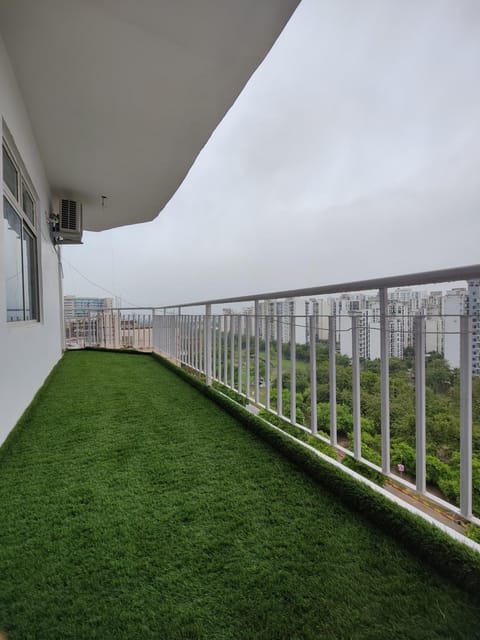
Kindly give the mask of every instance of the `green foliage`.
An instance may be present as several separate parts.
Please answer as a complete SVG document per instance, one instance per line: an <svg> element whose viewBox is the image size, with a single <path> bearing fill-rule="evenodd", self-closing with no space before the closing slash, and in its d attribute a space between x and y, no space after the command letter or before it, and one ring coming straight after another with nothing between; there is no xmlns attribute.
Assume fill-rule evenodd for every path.
<svg viewBox="0 0 480 640"><path fill-rule="evenodd" d="M450 471L449 466L442 462L436 457L431 455L426 455L426 477L427 481L438 486L438 484L442 478L448 475Z"/></svg>
<svg viewBox="0 0 480 640"><path fill-rule="evenodd" d="M448 364L448 363L441 354L434 352L429 354L428 361L426 368L426 385L435 393L444 394L448 392L454 381L453 373Z"/></svg>
<svg viewBox="0 0 480 640"><path fill-rule="evenodd" d="M367 460L377 465L377 466L381 466L381 442L379 434L373 435L366 433L362 434L362 456Z"/></svg>
<svg viewBox="0 0 480 640"><path fill-rule="evenodd" d="M415 475L416 471L416 452L414 448L400 440L396 439L391 441L391 462L393 465L404 464L406 472Z"/></svg>
<svg viewBox="0 0 480 640"><path fill-rule="evenodd" d="M238 393L232 389L216 381L212 381L212 387L219 391L233 400L244 407L248 404L248 400L243 396Z"/></svg>
<svg viewBox="0 0 480 640"><path fill-rule="evenodd" d="M263 409L258 413L259 417L279 427L285 432L306 443L330 457L337 460L337 453L335 449L326 443L302 430L269 411Z"/></svg>
<svg viewBox="0 0 480 640"><path fill-rule="evenodd" d="M459 491L459 462L457 456L459 449L459 420L460 410L458 370L451 369L443 356L437 353L430 353L426 360L426 416L427 438L427 481L439 489L449 501L457 504ZM404 359L390 358L390 421L392 445L391 450L392 464L404 463L407 473L415 476L415 429L416 419L414 373L414 349L408 346L404 353ZM380 459L381 408L380 389L380 360L361 362L361 387L362 453L368 460L378 464ZM352 409L352 372L350 358L336 354L336 372L337 426L339 437L351 442L353 426ZM327 344L319 343L317 347L317 407L319 428L329 434L330 424L329 405L330 393ZM299 422L310 424L309 346L297 344L296 402ZM473 492L474 512L480 515L480 378L473 378L473 440L474 462ZM283 389L290 389L290 375L287 371L283 377ZM289 411L284 401L285 412Z"/></svg>
<svg viewBox="0 0 480 640"><path fill-rule="evenodd" d="M343 436L348 436L352 434L353 426L353 418L351 412L347 406L343 405L337 405L337 432ZM329 433L330 429L330 405L327 403L317 403L317 421L318 427Z"/></svg>
<svg viewBox="0 0 480 640"><path fill-rule="evenodd" d="M350 456L346 455L343 460L342 464L356 472L380 486L385 486L386 479L384 475L360 461Z"/></svg>
<svg viewBox="0 0 480 640"><path fill-rule="evenodd" d="M480 544L480 527L472 523L467 526L466 533L467 537L468 537L476 542Z"/></svg>
<svg viewBox="0 0 480 640"><path fill-rule="evenodd" d="M366 371L374 373L379 375L381 370L381 364L380 359L375 359L377 360L364 360L362 364L362 367L363 371Z"/></svg>
<svg viewBox="0 0 480 640"><path fill-rule="evenodd" d="M453 476L449 474L448 476L441 477L438 482L438 487L452 504L459 506L460 491L459 480L460 479L452 477Z"/></svg>
<svg viewBox="0 0 480 640"><path fill-rule="evenodd" d="M361 374L361 387L363 392L369 394L373 394L378 396L380 393L380 378L378 373L368 370L364 370Z"/></svg>

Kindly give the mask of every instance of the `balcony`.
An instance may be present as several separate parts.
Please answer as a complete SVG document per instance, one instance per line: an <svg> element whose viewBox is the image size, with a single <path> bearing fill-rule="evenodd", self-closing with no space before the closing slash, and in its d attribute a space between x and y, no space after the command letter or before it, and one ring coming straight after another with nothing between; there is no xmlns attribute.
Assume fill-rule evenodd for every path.
<svg viewBox="0 0 480 640"><path fill-rule="evenodd" d="M387 491L418 508L419 513L448 528L448 532L466 533L480 541L480 450L480 361L475 343L479 338L478 311L469 311L469 298L477 295L480 267L474 266L358 282L200 302L150 309L110 309L66 322L66 344L74 349L85 346L155 351L230 396L272 424L323 449L356 472L360 481L364 475L387 487Z"/></svg>
<svg viewBox="0 0 480 640"><path fill-rule="evenodd" d="M294 638L384 638L400 632L405 637L475 638L480 620L480 612L469 595L405 550L404 546L343 503L242 424L149 355L79 351L67 353L1 451L0 506L3 518L0 533L0 626L13 638ZM476 570L476 554L465 548L471 570L464 573L465 586ZM448 564L449 552L445 547L443 567Z"/></svg>
<svg viewBox="0 0 480 640"><path fill-rule="evenodd" d="M26 0L1 3L0 69L4 220L0 233L7 260L0 260L0 351L2 355L0 417L0 448L0 638L274 638L471 637L478 633L480 577L480 372L478 300L452 292L453 309L439 302L441 290L406 310L401 288L470 279L480 283L480 265L436 273L179 304L149 309L110 309L68 321L62 345L61 308L62 255L56 241L79 240L80 217L85 230L99 231L154 219L172 197L246 83L264 59L298 5L298 0L197 3ZM336 26L317 14L324 36L299 8L312 48L301 61L299 30L278 59L285 98L267 82L260 91L286 110L275 119L252 92L248 126L258 144L252 148L238 127L242 152L229 145L227 156L242 170L218 190L219 218L210 218L208 201L222 180L202 184L207 210L195 195L187 209L213 242L209 250L185 217L168 241L176 257L189 245L200 249L187 265L189 281L196 281L218 272L237 247L245 254L255 236L264 276L269 270L281 279L286 254L290 275L303 255L316 256L320 246L306 246L305 237L338 244L329 265L348 255L356 265L365 254L358 232L366 229L374 241L370 259L395 264L384 251L395 242L402 253L424 249L423 232L439 255L460 256L450 249L474 250L476 140L465 141L464 123L475 121L473 54L476 36L446 13L425 26L414 13L399 16L338 15ZM280 264L271 270L264 248L273 224L292 232L284 250L273 242ZM65 197L74 204L76 238L59 233ZM260 182L276 202L263 226L243 213L264 209ZM269 163L285 158L309 169L295 186L292 171ZM452 218L451 211L460 212L443 231L449 236L443 246L431 229ZM231 232L224 205L228 199L242 232ZM444 73L445 41L456 51L449 75ZM389 50L385 35L392 24L405 26ZM306 226L287 220L286 210L305 211ZM452 83L456 90L441 114L438 99ZM297 68L307 70L305 95L296 89ZM291 207L289 194L278 186L301 194L301 208ZM56 369L15 428L15 424L58 361ZM321 78L317 105L313 100L311 77ZM180 275L169 260L162 272L168 279ZM340 235L322 223L338 215ZM229 192L234 183L249 196L244 200ZM398 110L398 89L411 108ZM383 237L374 226L372 212L382 221ZM417 74L403 73L410 57ZM136 247L135 233L128 231L128 247ZM320 164L304 150L320 151ZM154 242L154 255L170 256ZM422 48L401 47L413 38ZM357 140L350 151L341 140ZM77 352L61 355L64 345Z"/></svg>

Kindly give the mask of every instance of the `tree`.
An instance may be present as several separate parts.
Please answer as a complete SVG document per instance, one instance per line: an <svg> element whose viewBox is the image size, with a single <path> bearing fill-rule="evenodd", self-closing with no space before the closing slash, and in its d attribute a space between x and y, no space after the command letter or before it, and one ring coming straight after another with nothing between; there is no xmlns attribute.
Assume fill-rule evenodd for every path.
<svg viewBox="0 0 480 640"><path fill-rule="evenodd" d="M416 453L415 449L404 442L396 440L392 441L390 458L393 465L403 464L407 472L414 475L416 471Z"/></svg>
<svg viewBox="0 0 480 640"><path fill-rule="evenodd" d="M425 373L426 385L431 388L433 392L443 394L447 393L454 380L452 373L447 361L445 359L441 354L435 352L430 354L426 363L426 371Z"/></svg>
<svg viewBox="0 0 480 640"><path fill-rule="evenodd" d="M406 346L403 352L403 359L407 368L412 369L414 365L415 354L415 350L413 346Z"/></svg>

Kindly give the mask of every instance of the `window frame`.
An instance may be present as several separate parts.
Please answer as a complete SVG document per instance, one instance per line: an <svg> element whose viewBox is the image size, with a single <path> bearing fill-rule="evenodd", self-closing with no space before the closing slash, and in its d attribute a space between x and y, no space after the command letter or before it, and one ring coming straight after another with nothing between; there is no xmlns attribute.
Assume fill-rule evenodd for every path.
<svg viewBox="0 0 480 640"><path fill-rule="evenodd" d="M7 307L2 321L10 326L41 323L40 280L39 267L40 263L39 240L39 202L27 172L17 151L4 130L2 140L2 212L4 205L3 199L5 199L19 217L21 225L20 247L21 245L23 319L17 320L9 320ZM15 168L17 175L17 187L18 199L4 180L3 169L3 155L4 151ZM31 258L35 264L31 270L32 278L26 281L25 273L26 263L24 249L25 235L30 235L33 240L33 254ZM34 306L32 317L27 319L25 317L27 309L27 299L26 288L33 292ZM32 220L25 210L24 201L24 191L32 201ZM7 294L5 290L5 302Z"/></svg>

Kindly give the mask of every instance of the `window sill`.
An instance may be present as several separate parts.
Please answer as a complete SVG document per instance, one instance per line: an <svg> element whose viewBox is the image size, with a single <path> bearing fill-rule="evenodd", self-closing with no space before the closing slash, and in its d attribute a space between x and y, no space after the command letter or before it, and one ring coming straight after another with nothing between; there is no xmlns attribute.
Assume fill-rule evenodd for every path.
<svg viewBox="0 0 480 640"><path fill-rule="evenodd" d="M5 321L3 323L4 326L9 327L30 327L42 324L39 320L27 320L25 321L13 321L9 322Z"/></svg>

